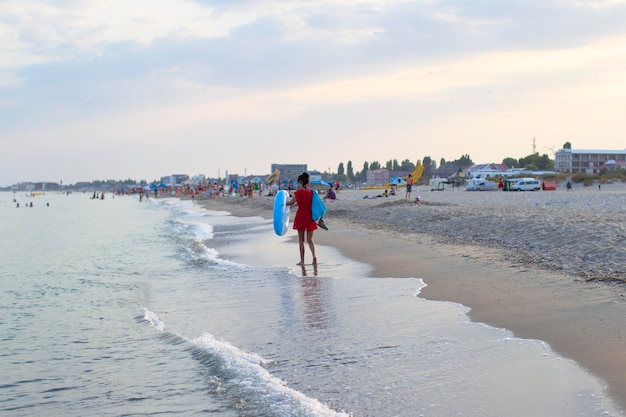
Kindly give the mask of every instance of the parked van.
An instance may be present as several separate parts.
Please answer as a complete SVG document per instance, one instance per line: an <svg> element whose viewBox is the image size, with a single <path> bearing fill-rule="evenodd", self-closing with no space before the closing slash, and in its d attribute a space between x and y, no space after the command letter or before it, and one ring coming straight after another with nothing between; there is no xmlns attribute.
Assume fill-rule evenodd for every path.
<svg viewBox="0 0 626 417"><path fill-rule="evenodd" d="M532 178L521 178L511 186L511 191L537 191L541 189L541 183L539 180Z"/></svg>
<svg viewBox="0 0 626 417"><path fill-rule="evenodd" d="M466 191L495 191L497 188L497 184L492 181L481 179L472 179L467 181L466 186Z"/></svg>

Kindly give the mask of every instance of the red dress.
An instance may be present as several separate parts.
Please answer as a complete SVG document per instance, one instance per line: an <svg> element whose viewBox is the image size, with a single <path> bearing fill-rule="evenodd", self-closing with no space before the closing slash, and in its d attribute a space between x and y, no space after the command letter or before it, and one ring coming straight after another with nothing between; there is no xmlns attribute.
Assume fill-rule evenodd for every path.
<svg viewBox="0 0 626 417"><path fill-rule="evenodd" d="M312 206L313 190L298 189L294 193L298 207L296 213L293 224L293 229L298 230L312 231L317 229L317 223L313 221L311 206Z"/></svg>

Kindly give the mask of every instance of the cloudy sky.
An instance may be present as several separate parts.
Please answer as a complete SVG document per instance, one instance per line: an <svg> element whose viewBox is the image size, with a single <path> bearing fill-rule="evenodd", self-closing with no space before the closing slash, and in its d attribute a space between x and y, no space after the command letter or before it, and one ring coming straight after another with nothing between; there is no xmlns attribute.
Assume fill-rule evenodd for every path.
<svg viewBox="0 0 626 417"><path fill-rule="evenodd" d="M534 139L537 152L550 154L569 140L575 149L626 149L626 1L506 0L395 1L391 0L55 0L0 0L0 187L23 181L82 181L131 178L151 180L175 173L216 175L226 173L269 174L271 163L307 163L310 169L337 171L338 163L350 161L358 171L364 162L430 158L453 160L467 153L477 163L501 162L504 157L518 158L532 154Z"/></svg>

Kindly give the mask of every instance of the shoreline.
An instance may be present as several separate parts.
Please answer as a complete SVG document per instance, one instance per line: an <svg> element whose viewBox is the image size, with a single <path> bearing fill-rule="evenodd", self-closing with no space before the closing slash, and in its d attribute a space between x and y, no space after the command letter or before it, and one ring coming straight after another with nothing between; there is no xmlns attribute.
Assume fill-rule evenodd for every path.
<svg viewBox="0 0 626 417"><path fill-rule="evenodd" d="M562 356L575 361L607 384L607 392L619 408L626 409L626 326L623 319L626 315L626 291L622 273L607 256L599 260L606 267L596 271L594 267L581 268L579 263L571 262L561 267L550 267L561 259L551 252L542 259L531 251L523 251L519 258L510 253L523 249L524 243L509 248L488 236L478 237L493 230L490 226L506 229L493 210L503 212L505 216L532 215L538 211L555 224L547 237L542 237L546 246L551 242L558 254L570 259L577 247L560 246L556 243L564 237L558 229L568 229L566 222L555 222L555 216L548 209L564 198L578 199L579 206L561 204L559 210L566 217L575 215L576 221L587 233L589 224L597 224L599 207L606 207L609 192L602 196L605 206L589 202L598 195L581 192L575 194L523 193L477 193L454 191L427 193L420 189L424 205L420 207L405 201L403 195L390 199L363 199L366 191L343 191L338 196L340 200L327 204L328 210L325 218L330 230L315 232L316 243L337 248L348 257L373 266L372 277L422 278L427 285L420 294L426 299L460 303L470 308L469 317L473 321L512 331L516 337L543 340ZM263 196L252 199L228 197L211 199L199 198L195 200L207 209L224 210L241 217L254 216L272 217L273 198ZM611 221L622 221L623 209L618 203L626 187L616 186L616 210L600 214L614 231ZM535 228L523 223L521 235L535 236L547 225L541 222ZM460 212L464 221L478 218L482 227L475 231L470 227L454 220ZM477 211L476 200L488 198L497 201L495 205ZM451 221L451 232L441 234L442 222ZM415 215L429 218L428 224L416 224ZM539 198L553 198L553 203L546 202L539 207L535 200ZM517 200L510 208L506 203L513 198ZM623 229L616 231L619 240ZM294 245L294 260L298 252ZM612 254L619 258L622 252Z"/></svg>

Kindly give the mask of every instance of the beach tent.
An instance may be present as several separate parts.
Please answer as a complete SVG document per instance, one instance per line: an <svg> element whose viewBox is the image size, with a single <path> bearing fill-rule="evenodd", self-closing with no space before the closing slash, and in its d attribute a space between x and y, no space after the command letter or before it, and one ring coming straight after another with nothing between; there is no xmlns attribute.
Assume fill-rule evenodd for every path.
<svg viewBox="0 0 626 417"><path fill-rule="evenodd" d="M557 186L556 181L554 181L544 180L542 184L542 190L556 190Z"/></svg>

